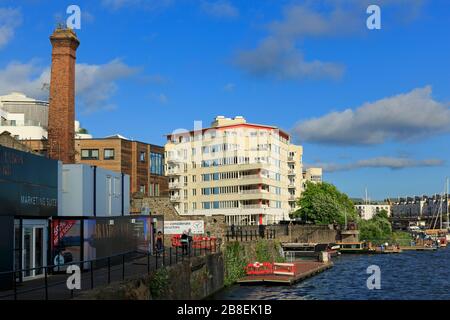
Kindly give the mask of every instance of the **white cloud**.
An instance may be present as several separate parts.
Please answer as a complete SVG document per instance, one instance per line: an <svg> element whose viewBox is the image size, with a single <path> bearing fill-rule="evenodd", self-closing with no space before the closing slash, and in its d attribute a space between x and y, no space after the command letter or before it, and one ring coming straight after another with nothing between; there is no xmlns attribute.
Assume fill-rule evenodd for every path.
<svg viewBox="0 0 450 320"><path fill-rule="evenodd" d="M310 37L325 37L351 35L367 32L366 23L366 7L373 2L380 4L383 8L398 9L401 15L413 17L418 16L423 0L384 0L380 1L366 0L317 0L315 1L306 1L300 4L288 5L284 7L281 19L270 23L266 26L267 34L259 43L256 48L238 51L234 59L235 64L243 71L253 76L260 76L291 80L309 78L325 77L338 78L342 76L345 68L341 64L330 61L323 61L316 59L305 59L301 46L304 40Z"/></svg>
<svg viewBox="0 0 450 320"><path fill-rule="evenodd" d="M102 5L112 10L117 10L122 8L131 7L137 7L148 10L158 10L163 9L170 6L175 1L171 0L102 0Z"/></svg>
<svg viewBox="0 0 450 320"><path fill-rule="evenodd" d="M223 0L220 0L216 1L203 1L201 5L202 10L207 14L214 17L223 18L235 18L239 16L239 10L228 1Z"/></svg>
<svg viewBox="0 0 450 320"><path fill-rule="evenodd" d="M168 102L168 98L165 94L161 93L158 96L158 98L159 102L163 104L167 104Z"/></svg>
<svg viewBox="0 0 450 320"><path fill-rule="evenodd" d="M403 157L377 157L375 158L365 159L350 163L316 163L311 167L321 167L324 171L328 172L345 171L353 170L365 168L388 168L394 170L398 170L407 168L420 167L432 167L441 166L445 164L444 160L438 159L431 159L419 160Z"/></svg>
<svg viewBox="0 0 450 320"><path fill-rule="evenodd" d="M10 41L11 41L14 36L15 30L17 27L21 25L22 21L22 15L19 9L5 8L0 8L0 49L6 45Z"/></svg>
<svg viewBox="0 0 450 320"><path fill-rule="evenodd" d="M76 65L76 102L81 111L88 113L100 110L110 110L115 108L115 104L110 101L117 89L117 81L129 77L139 71L116 59L104 64L98 65L82 63ZM11 62L4 69L0 69L0 94L6 94L12 91L16 91L23 92L32 97L40 99L47 99L49 93L42 88L45 83L49 83L50 75L50 68L39 66L35 59L27 63Z"/></svg>
<svg viewBox="0 0 450 320"><path fill-rule="evenodd" d="M114 104L110 102L110 98L113 96L117 89L117 81L129 77L137 72L137 69L128 66L118 59L116 59L102 65L94 65L81 63L76 65L76 93L79 98L84 110L83 111L88 113L100 110L111 110L116 108Z"/></svg>
<svg viewBox="0 0 450 320"><path fill-rule="evenodd" d="M223 90L227 92L231 92L234 91L234 90L236 86L234 83L227 83L223 88Z"/></svg>
<svg viewBox="0 0 450 320"><path fill-rule="evenodd" d="M309 142L316 143L342 145L370 145L381 144L387 141L411 141L443 133L450 132L450 109L444 103L433 100L431 85L423 88L418 88L406 93L366 103L354 109L347 109L343 111L330 113L318 118L309 119L296 125L294 131L299 140Z"/></svg>
<svg viewBox="0 0 450 320"><path fill-rule="evenodd" d="M271 77L281 80L287 79L316 78L321 78L325 77L338 78L342 76L344 69L342 65L330 62L324 62L319 60L307 61L303 58L303 53L297 49L292 41L287 41L272 37L265 39L256 49L239 52L235 59L235 64L252 76Z"/></svg>

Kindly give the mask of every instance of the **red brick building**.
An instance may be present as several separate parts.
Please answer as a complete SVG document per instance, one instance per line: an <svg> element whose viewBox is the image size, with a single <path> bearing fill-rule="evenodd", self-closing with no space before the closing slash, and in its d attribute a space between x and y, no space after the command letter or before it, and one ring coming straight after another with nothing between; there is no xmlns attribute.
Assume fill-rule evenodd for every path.
<svg viewBox="0 0 450 320"><path fill-rule="evenodd" d="M146 196L168 196L168 179L164 174L164 149L163 147L142 142L129 140L121 136L112 136L107 138L79 139L75 140L75 159L76 163L85 163L97 166L114 171L129 174L131 178L130 184L131 188L131 194L140 193Z"/></svg>

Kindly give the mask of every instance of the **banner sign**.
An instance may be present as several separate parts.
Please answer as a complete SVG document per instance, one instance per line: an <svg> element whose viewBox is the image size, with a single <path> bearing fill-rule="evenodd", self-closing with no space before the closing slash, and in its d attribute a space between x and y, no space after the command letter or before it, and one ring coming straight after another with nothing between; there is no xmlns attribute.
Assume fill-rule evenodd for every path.
<svg viewBox="0 0 450 320"><path fill-rule="evenodd" d="M187 220L183 221L164 221L164 234L181 234L185 231L188 232L190 228L191 230L192 234L203 234L204 232L204 221L202 220Z"/></svg>

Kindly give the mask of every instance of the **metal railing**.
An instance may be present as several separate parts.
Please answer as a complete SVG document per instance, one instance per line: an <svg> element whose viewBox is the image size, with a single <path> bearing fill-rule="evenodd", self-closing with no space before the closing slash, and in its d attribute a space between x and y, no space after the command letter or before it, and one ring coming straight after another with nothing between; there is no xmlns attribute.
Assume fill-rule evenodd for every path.
<svg viewBox="0 0 450 320"><path fill-rule="evenodd" d="M204 256L220 251L220 238L215 241L207 240L196 241L196 246L188 245L187 248L175 247L164 248L153 253L141 251L131 251L102 258L73 262L64 264L43 266L34 268L20 269L12 271L0 272L0 280L11 280L12 288L0 291L0 300L41 300L47 300L54 299L58 300L71 299L80 293L98 287L105 286L117 281L122 281L145 275L164 267L173 265L193 257ZM67 285L68 279L73 273L66 274L65 268L74 265L78 266L81 271L81 289L69 289ZM19 280L23 274L38 271L43 276L20 282Z"/></svg>
<svg viewBox="0 0 450 320"><path fill-rule="evenodd" d="M242 241L240 242L249 241L256 241L260 239L276 239L276 230L272 229L266 229L262 231L258 230L239 230L232 232L234 231L227 230L225 236L227 240L227 242L232 241Z"/></svg>

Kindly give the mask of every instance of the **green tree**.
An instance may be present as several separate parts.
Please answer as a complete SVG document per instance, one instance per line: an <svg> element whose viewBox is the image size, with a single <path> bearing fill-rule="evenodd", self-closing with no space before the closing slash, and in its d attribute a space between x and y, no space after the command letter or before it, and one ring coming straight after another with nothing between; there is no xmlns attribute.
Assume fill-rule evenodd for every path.
<svg viewBox="0 0 450 320"><path fill-rule="evenodd" d="M304 221L316 224L330 224L335 221L340 224L344 224L346 216L348 221L356 221L357 215L353 203L347 195L341 192L333 185L325 182L317 183L307 182L306 188L298 202L300 209L293 213L293 218L300 218Z"/></svg>
<svg viewBox="0 0 450 320"><path fill-rule="evenodd" d="M390 223L388 219L388 214L386 210L381 210L369 220L359 220L360 240L369 240L373 241L380 240L386 240L391 239L392 235L392 228Z"/></svg>

